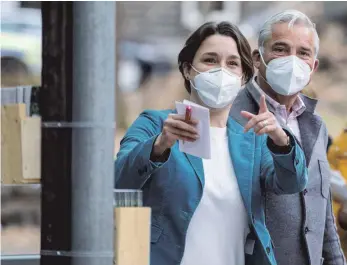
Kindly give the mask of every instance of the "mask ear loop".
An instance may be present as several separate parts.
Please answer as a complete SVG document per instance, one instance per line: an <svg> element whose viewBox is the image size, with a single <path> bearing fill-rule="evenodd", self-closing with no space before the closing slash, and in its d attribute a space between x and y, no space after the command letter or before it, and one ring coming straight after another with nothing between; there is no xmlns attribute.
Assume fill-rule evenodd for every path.
<svg viewBox="0 0 347 265"><path fill-rule="evenodd" d="M196 69L192 64L190 64L193 70L198 73L201 74L201 72Z"/></svg>
<svg viewBox="0 0 347 265"><path fill-rule="evenodd" d="M194 85L191 79L189 79L190 85L197 91L198 91L197 87ZM191 68L199 74L201 74L201 72L200 72L191 64L190 63Z"/></svg>
<svg viewBox="0 0 347 265"><path fill-rule="evenodd" d="M314 62L312 68L310 72L310 77L313 72L314 70L314 65L316 60L316 56L315 55Z"/></svg>
<svg viewBox="0 0 347 265"><path fill-rule="evenodd" d="M266 64L262 54L264 49L263 47L260 47L259 50L260 57L262 61L266 68L268 68L268 65Z"/></svg>
<svg viewBox="0 0 347 265"><path fill-rule="evenodd" d="M260 57L262 61L266 68L268 68L267 64L266 64L264 59L262 55L262 53L264 49L263 47L260 47L259 50ZM258 76L260 76L271 88L271 86L267 81L264 76L259 72L261 71L258 71Z"/></svg>
<svg viewBox="0 0 347 265"><path fill-rule="evenodd" d="M189 80L191 86L197 91L199 91L195 85L193 84L192 80Z"/></svg>

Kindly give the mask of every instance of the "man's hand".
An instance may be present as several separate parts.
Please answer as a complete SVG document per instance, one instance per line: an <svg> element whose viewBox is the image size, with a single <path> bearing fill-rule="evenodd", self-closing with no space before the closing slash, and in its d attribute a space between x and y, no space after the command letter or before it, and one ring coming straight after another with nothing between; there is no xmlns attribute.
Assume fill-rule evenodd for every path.
<svg viewBox="0 0 347 265"><path fill-rule="evenodd" d="M284 130L279 126L277 121L274 115L268 110L265 99L265 95L262 95L260 101L260 107L258 115L255 115L249 112L245 111L241 111L241 115L249 120L247 124L246 124L244 128L244 132L246 132L253 128L256 135L260 135L267 134L273 141L276 145L280 146L284 146L288 145L288 137Z"/></svg>

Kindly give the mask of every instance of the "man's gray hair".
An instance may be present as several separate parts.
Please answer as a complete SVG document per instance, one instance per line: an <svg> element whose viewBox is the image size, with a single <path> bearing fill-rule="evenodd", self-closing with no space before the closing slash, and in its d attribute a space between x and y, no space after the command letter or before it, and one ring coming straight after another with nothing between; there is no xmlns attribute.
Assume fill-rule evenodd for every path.
<svg viewBox="0 0 347 265"><path fill-rule="evenodd" d="M269 18L263 25L260 30L259 34L258 43L258 47L260 50L260 52L264 52L264 46L265 42L271 39L272 33L272 29L273 25L281 23L288 23L288 27L291 28L295 25L300 23L304 25L308 28L312 30L314 34L314 45L315 57L317 57L319 50L319 39L315 24L312 22L308 16L301 12L296 10L287 10L274 15Z"/></svg>

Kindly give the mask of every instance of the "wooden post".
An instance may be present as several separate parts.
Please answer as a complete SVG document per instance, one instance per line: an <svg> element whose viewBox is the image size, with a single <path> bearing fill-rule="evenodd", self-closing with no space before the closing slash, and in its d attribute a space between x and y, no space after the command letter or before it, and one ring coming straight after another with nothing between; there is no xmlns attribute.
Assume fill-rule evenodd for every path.
<svg viewBox="0 0 347 265"><path fill-rule="evenodd" d="M25 115L25 108L24 104L19 105L14 104L2 107L1 108L1 153L2 151L1 160L1 174L2 182L7 184L14 183L22 176L22 172L21 141L21 120Z"/></svg>
<svg viewBox="0 0 347 265"><path fill-rule="evenodd" d="M151 209L147 207L122 207L118 208L115 208L115 256L114 265L150 265L150 239L151 217Z"/></svg>
<svg viewBox="0 0 347 265"><path fill-rule="evenodd" d="M1 107L1 148L2 152L1 159L1 184L17 184L40 183L41 171L41 117L27 117L25 104L9 104Z"/></svg>

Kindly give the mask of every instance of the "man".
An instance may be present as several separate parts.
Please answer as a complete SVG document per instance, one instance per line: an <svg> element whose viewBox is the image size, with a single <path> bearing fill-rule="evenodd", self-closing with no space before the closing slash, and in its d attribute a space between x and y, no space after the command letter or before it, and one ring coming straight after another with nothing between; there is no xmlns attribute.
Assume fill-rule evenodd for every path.
<svg viewBox="0 0 347 265"><path fill-rule="evenodd" d="M309 181L306 189L299 194L279 196L269 190L264 195L266 225L272 237L274 254L279 265L346 265L337 233L332 211L330 191L330 170L326 155L327 139L328 139L327 130L322 120L315 112L317 101L301 94L300 91L309 84L312 75L316 70L319 64L317 57L319 46L319 39L314 25L308 17L299 11L288 10L271 17L263 26L259 34L258 49L253 52L253 58L255 66L258 70L257 76L246 85L235 100L230 113L240 124L245 125L254 116L242 110L258 114L260 94L266 94L268 109L274 113L278 121L281 125L290 129L301 144L304 150L309 174ZM265 129L268 124L261 124Z"/></svg>

